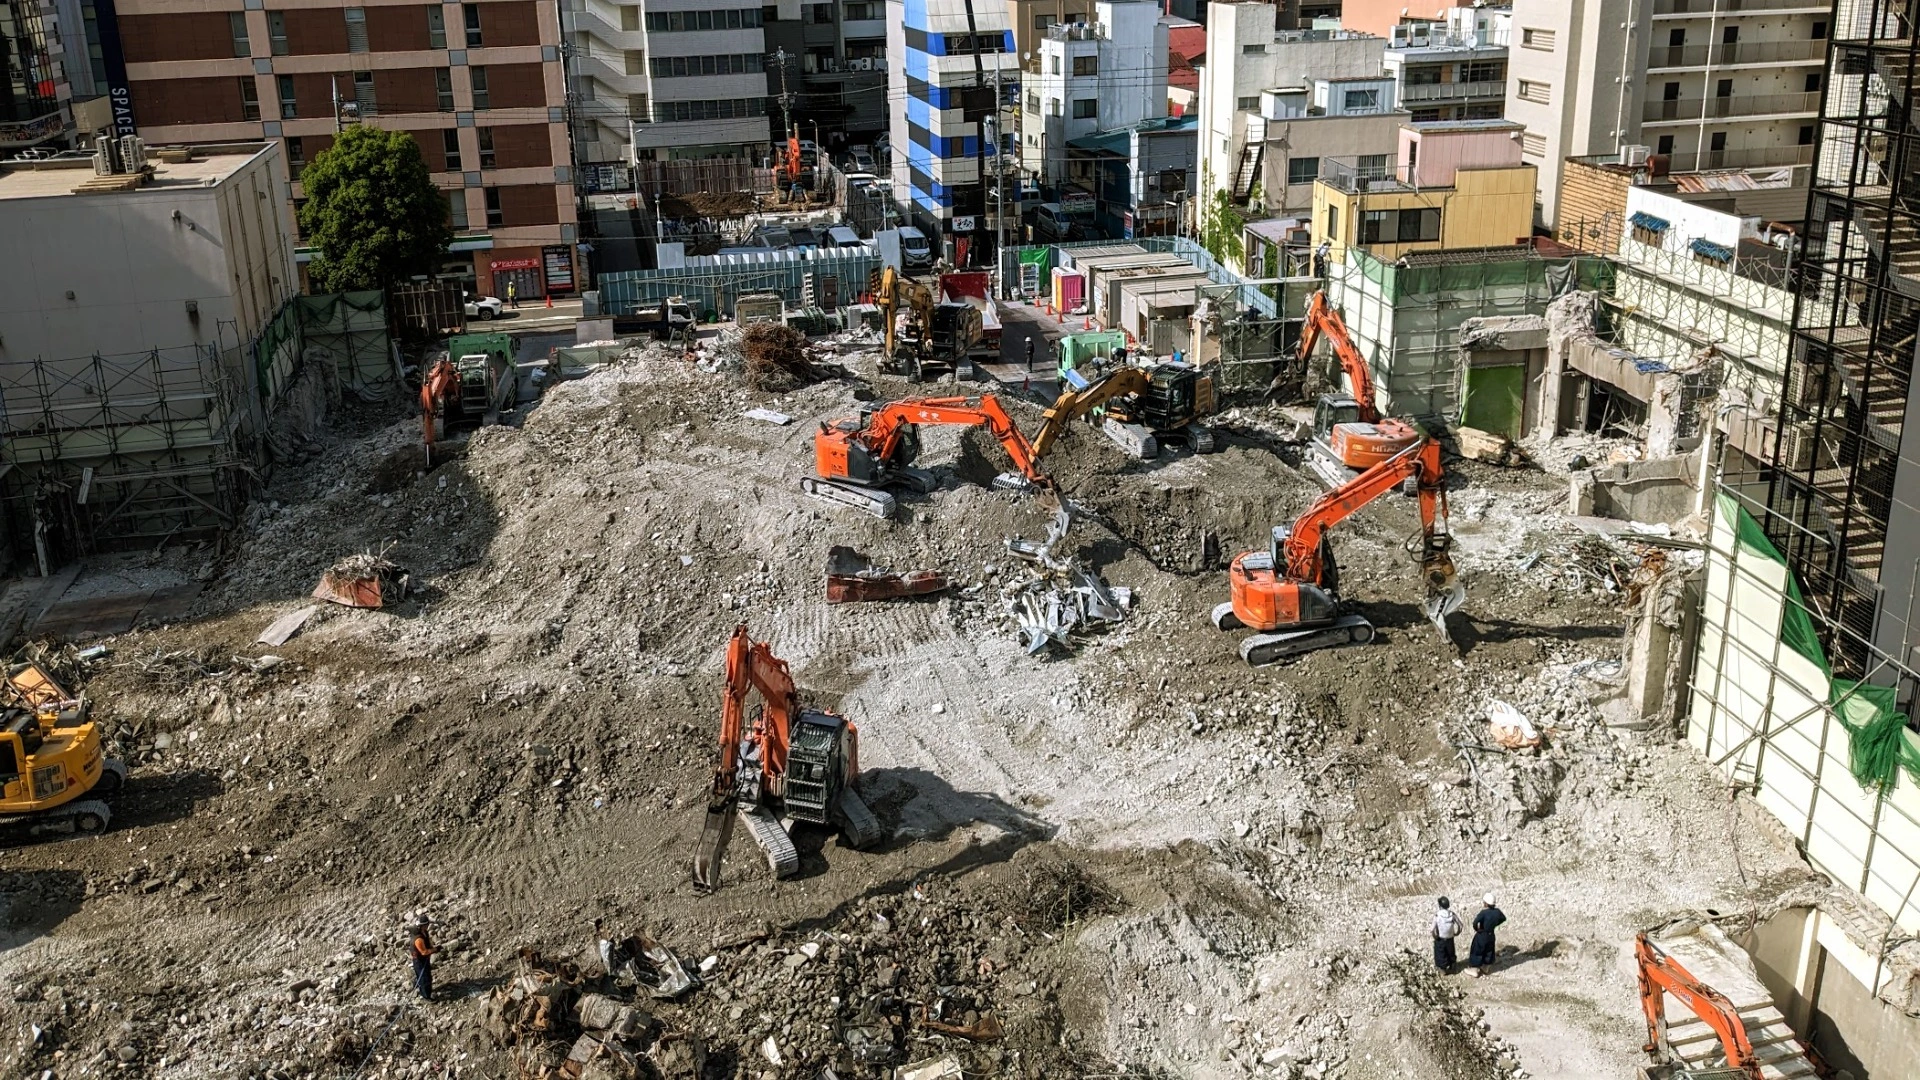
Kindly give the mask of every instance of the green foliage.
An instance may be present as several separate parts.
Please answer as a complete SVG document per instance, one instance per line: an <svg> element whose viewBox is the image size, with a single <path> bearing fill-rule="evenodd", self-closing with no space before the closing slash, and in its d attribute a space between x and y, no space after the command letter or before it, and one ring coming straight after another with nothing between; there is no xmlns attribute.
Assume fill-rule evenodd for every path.
<svg viewBox="0 0 1920 1080"><path fill-rule="evenodd" d="M1223 188L1215 190L1212 205L1204 218L1200 235L1201 246L1215 259L1224 265L1238 266L1243 256L1242 236L1247 220L1239 208L1233 205L1230 192Z"/></svg>
<svg viewBox="0 0 1920 1080"><path fill-rule="evenodd" d="M308 273L315 291L328 292L374 288L385 289L410 275L429 272L452 240L446 196L436 188L416 142L408 133L355 125L342 131L331 146L317 154L301 175L307 198L299 213L303 234L317 250Z"/></svg>

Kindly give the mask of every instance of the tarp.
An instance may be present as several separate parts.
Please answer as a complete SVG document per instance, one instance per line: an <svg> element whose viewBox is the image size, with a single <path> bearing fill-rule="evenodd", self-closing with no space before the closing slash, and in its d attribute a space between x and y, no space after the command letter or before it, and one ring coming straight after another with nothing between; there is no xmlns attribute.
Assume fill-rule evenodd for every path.
<svg viewBox="0 0 1920 1080"><path fill-rule="evenodd" d="M1667 220L1645 212L1636 212L1629 216L1629 223L1634 227L1641 228L1656 232L1663 232L1671 226Z"/></svg>
<svg viewBox="0 0 1920 1080"><path fill-rule="evenodd" d="M1715 261L1724 263L1732 261L1734 254L1733 249L1702 238L1694 238L1689 246L1692 251Z"/></svg>
<svg viewBox="0 0 1920 1080"><path fill-rule="evenodd" d="M1786 579L1787 600L1779 633L1784 644L1819 668L1828 678L1827 702L1850 738L1849 765L1856 780L1864 787L1885 793L1894 787L1902 770L1914 783L1920 783L1920 736L1910 729L1907 715L1897 711L1894 688L1835 677L1795 577L1789 572ZM1723 493L1716 497L1717 512L1735 521L1737 541L1743 553L1755 554L1784 566L1787 562L1758 524L1731 495Z"/></svg>

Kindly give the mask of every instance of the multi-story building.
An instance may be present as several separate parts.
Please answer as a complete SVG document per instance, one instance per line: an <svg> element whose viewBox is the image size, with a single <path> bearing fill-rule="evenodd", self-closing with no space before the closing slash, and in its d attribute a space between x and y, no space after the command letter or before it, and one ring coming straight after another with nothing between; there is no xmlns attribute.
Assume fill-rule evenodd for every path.
<svg viewBox="0 0 1920 1080"><path fill-rule="evenodd" d="M1383 171L1390 168L1401 123L1411 118L1397 103L1395 80L1383 69L1386 38L1340 31L1278 29L1276 10L1271 3L1215 2L1208 7L1207 45L1199 96L1199 212L1204 219L1214 213L1221 191L1251 219L1295 217L1303 221L1311 207L1313 186L1323 158L1363 158Z"/></svg>
<svg viewBox="0 0 1920 1080"><path fill-rule="evenodd" d="M128 0L113 20L127 75L127 102L115 112L119 126L135 128L150 144L198 144L268 139L282 141L292 181L289 194L296 209L303 199L298 174L350 122L408 132L417 141L437 184L445 191L457 241L441 271L501 296L510 280L522 299L575 291L575 214L557 8L523 0L439 4L293 5L211 8L197 0Z"/></svg>
<svg viewBox="0 0 1920 1080"><path fill-rule="evenodd" d="M1021 165L1048 189L1057 188L1067 176L1068 143L1103 131L1124 129L1166 116L1168 29L1154 0L1098 0L1093 23L1055 24L1039 40L1038 72L1026 75L1022 89L1024 104L1021 122Z"/></svg>
<svg viewBox="0 0 1920 1080"><path fill-rule="evenodd" d="M887 127L889 114L886 92L886 0L836 0L832 2L783 1L766 9L769 17L764 24L775 128L788 121L799 129L802 137L819 143L831 153L850 143L864 143Z"/></svg>
<svg viewBox="0 0 1920 1080"><path fill-rule="evenodd" d="M888 88L893 196L913 223L955 236L985 229L987 203L983 181L993 167L981 122L1003 114L999 105L1017 92L1021 77L1007 5L987 0L888 0ZM1002 144L1012 142L1003 125Z"/></svg>
<svg viewBox="0 0 1920 1080"><path fill-rule="evenodd" d="M648 0L640 4L620 4L597 0L569 0L564 12L575 118L576 157L585 164L627 160L630 146L644 161L763 153L770 136L767 50L762 7L716 5L695 0Z"/></svg>
<svg viewBox="0 0 1920 1080"><path fill-rule="evenodd" d="M1388 262L1413 252L1489 248L1523 243L1531 233L1531 203L1537 176L1537 167L1523 161L1513 137L1520 125L1502 120L1407 123L1401 128L1398 155L1390 169L1379 169L1369 162L1333 159L1322 161L1314 191L1311 225L1315 247L1325 242L1335 263L1343 261L1346 248L1362 247L1377 259Z"/></svg>
<svg viewBox="0 0 1920 1080"><path fill-rule="evenodd" d="M1526 126L1523 143L1528 159L1541 167L1541 223L1555 223L1561 163L1566 157L1613 153L1626 146L1645 145L1676 171L1802 164L1811 153L1831 4L1801 0L1514 0L1506 115Z"/></svg>
<svg viewBox="0 0 1920 1080"><path fill-rule="evenodd" d="M1335 6L1343 26L1348 29L1380 36L1388 36L1394 27L1405 22L1432 22L1445 21L1453 9L1477 6L1475 0L1346 0Z"/></svg>
<svg viewBox="0 0 1920 1080"><path fill-rule="evenodd" d="M1068 25L1092 22L1093 0L1004 0L1011 20L1016 50L1028 72L1036 72L1041 42L1048 28L1057 25Z"/></svg>
<svg viewBox="0 0 1920 1080"><path fill-rule="evenodd" d="M0 157L59 140L72 125L64 105L70 94L60 63L61 45L51 13L36 0L18 0L0 5Z"/></svg>
<svg viewBox="0 0 1920 1080"><path fill-rule="evenodd" d="M1504 8L1472 7L1448 9L1445 21L1404 23L1392 26L1384 56L1385 69L1397 79L1399 101L1419 121L1494 119L1503 116L1511 9Z"/></svg>

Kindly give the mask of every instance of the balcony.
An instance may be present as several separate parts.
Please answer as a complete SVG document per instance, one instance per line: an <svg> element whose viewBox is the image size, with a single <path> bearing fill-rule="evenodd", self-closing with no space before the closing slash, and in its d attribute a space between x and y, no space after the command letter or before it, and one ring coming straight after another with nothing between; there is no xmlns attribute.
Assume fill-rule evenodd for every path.
<svg viewBox="0 0 1920 1080"><path fill-rule="evenodd" d="M1816 92L1778 95L1739 95L1647 101L1643 108L1643 124L1651 125L1692 123L1707 119L1811 116L1818 111L1820 95Z"/></svg>
<svg viewBox="0 0 1920 1080"><path fill-rule="evenodd" d="M1323 158L1318 179L1337 189L1350 194L1369 192L1411 191L1417 190L1407 179L1404 171L1389 163L1362 165L1355 159Z"/></svg>
<svg viewBox="0 0 1920 1080"><path fill-rule="evenodd" d="M1761 41L1678 46L1654 46L1648 52L1648 71L1678 70L1804 63L1824 63L1826 42L1821 40Z"/></svg>
<svg viewBox="0 0 1920 1080"><path fill-rule="evenodd" d="M575 58L577 72L607 86L620 94L646 94L649 89L645 73L628 74L624 55L616 54L612 56L592 52L579 54Z"/></svg>
<svg viewBox="0 0 1920 1080"><path fill-rule="evenodd" d="M1418 102L1500 99L1505 97L1506 85L1505 81L1485 81L1481 82L1454 82L1408 85L1401 89L1400 96L1403 105Z"/></svg>
<svg viewBox="0 0 1920 1080"><path fill-rule="evenodd" d="M843 39L854 40L868 38L885 39L888 23L883 19L868 19L866 20L846 20L841 23L841 35Z"/></svg>
<svg viewBox="0 0 1920 1080"><path fill-rule="evenodd" d="M1814 147L1807 145L1751 148L1733 150L1677 153L1668 155L1668 173L1673 174L1715 170L1790 167L1805 167L1811 164Z"/></svg>
<svg viewBox="0 0 1920 1080"><path fill-rule="evenodd" d="M1814 0L1654 0L1651 17L1658 19L1704 18L1716 15L1727 17L1743 15L1793 13L1826 14L1831 11L1832 3L1819 3Z"/></svg>

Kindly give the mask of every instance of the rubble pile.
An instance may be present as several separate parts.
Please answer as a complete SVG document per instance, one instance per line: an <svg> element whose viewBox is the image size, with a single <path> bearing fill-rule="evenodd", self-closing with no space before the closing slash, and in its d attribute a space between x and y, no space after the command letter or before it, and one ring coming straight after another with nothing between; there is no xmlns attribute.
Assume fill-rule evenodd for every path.
<svg viewBox="0 0 1920 1080"><path fill-rule="evenodd" d="M589 980L572 964L551 961L529 948L519 954L519 974L493 991L487 1002L484 1025L499 1046L507 1049L518 1080L646 1080L655 1076L697 1078L704 1075L706 1055L702 1041L670 1028L624 996L639 984L629 968L624 979L617 959L601 978ZM616 947L603 941L603 955L614 954ZM656 996L679 996L656 991Z"/></svg>
<svg viewBox="0 0 1920 1080"><path fill-rule="evenodd" d="M777 323L759 323L748 326L742 334L741 348L745 358L745 376L747 384L751 389L780 393L788 392L818 381L822 376L810 357L807 337L792 327Z"/></svg>
<svg viewBox="0 0 1920 1080"><path fill-rule="evenodd" d="M1070 636L1090 630L1097 625L1123 621L1133 598L1129 588L1110 586L1076 557L1055 555L1052 550L1065 539L1075 512L1070 503L1058 509L1044 541L1036 542L1019 538L1007 540L1007 550L1026 566L1029 574L1001 588L1001 602L1009 618L1015 623L1023 650L1033 656L1052 646L1068 649Z"/></svg>

